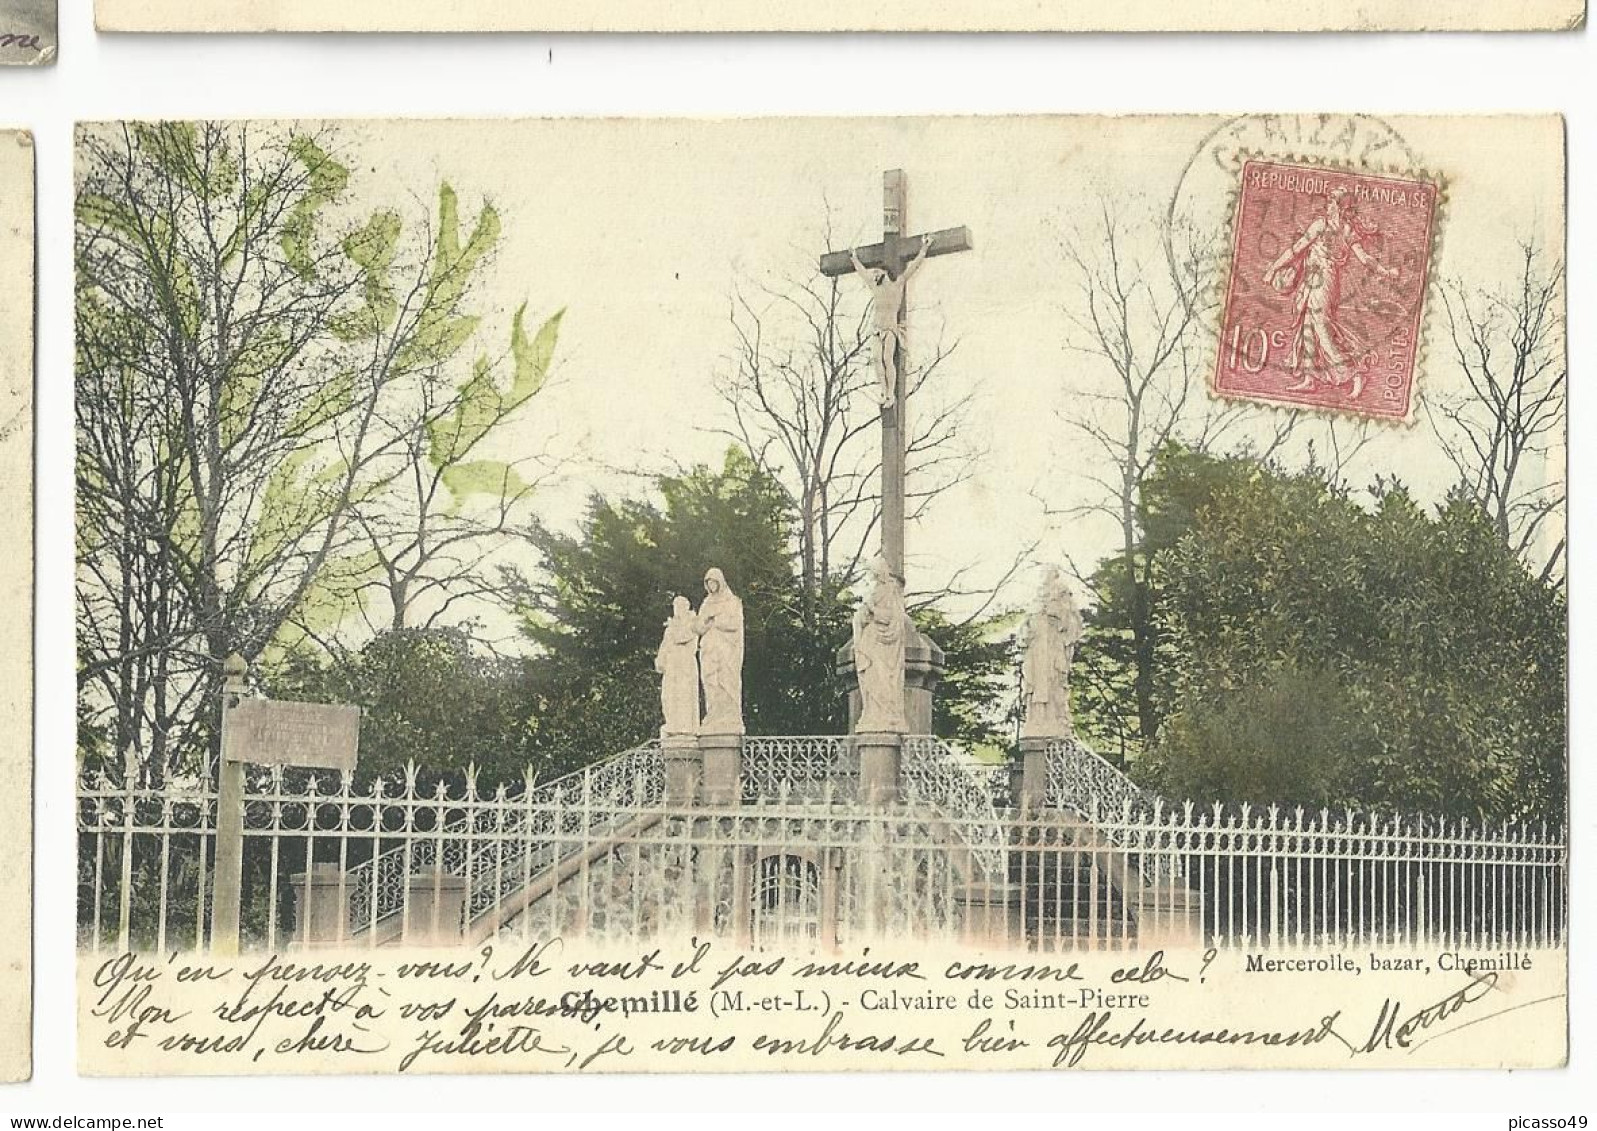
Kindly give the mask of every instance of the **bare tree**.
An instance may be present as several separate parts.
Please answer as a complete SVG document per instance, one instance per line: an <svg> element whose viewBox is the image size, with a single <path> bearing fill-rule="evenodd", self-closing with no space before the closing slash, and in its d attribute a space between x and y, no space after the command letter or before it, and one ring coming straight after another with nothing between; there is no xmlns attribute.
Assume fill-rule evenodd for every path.
<svg viewBox="0 0 1597 1131"><path fill-rule="evenodd" d="M750 452L759 467L783 486L798 517L797 542L807 624L823 591L856 579L880 522L880 449L868 295L850 280L791 277L775 285L744 280L734 288L729 316L735 347L716 388L731 421L722 431ZM975 391L949 392L933 379L956 348L939 340L907 374L910 406L906 516L912 522L922 517L936 498L969 477L982 451L959 431L969 414Z"/></svg>
<svg viewBox="0 0 1597 1131"><path fill-rule="evenodd" d="M1296 422L1297 430L1309 433L1306 445L1306 455L1309 466L1319 468L1330 482L1345 485L1348 478L1348 471L1372 438L1372 421L1367 418L1351 418L1328 415L1314 420L1300 420ZM1294 412L1293 417L1299 417L1300 413ZM1322 442L1315 437L1324 437Z"/></svg>
<svg viewBox="0 0 1597 1131"><path fill-rule="evenodd" d="M1440 394L1426 398L1428 416L1445 453L1457 471L1462 489L1482 508L1506 544L1547 581L1561 576L1565 537L1560 518L1565 499L1564 477L1558 466L1564 446L1566 362L1563 302L1564 267L1560 258L1549 259L1533 240L1521 243L1514 282L1501 290L1472 289L1456 278L1441 290L1452 355L1468 391L1454 395Z"/></svg>
<svg viewBox="0 0 1597 1131"><path fill-rule="evenodd" d="M476 261L448 254L433 231L407 234L398 212L383 210L334 222L330 211L347 189L349 170L332 156L332 134L218 123L164 123L89 129L80 138L76 244L79 503L94 525L84 532L78 600L82 712L92 731L102 728L124 763L153 781L193 762L215 736L210 724L221 659L233 652L258 657L301 611L359 538L350 521L357 503L387 489L397 471L420 390L444 380L461 343L458 309Z"/></svg>
<svg viewBox="0 0 1597 1131"><path fill-rule="evenodd" d="M1065 308L1067 351L1085 361L1086 388L1073 394L1062 418L1088 442L1089 455L1071 468L1096 488L1096 496L1070 509L1074 515L1098 513L1116 524L1131 640L1135 713L1142 739L1152 738L1157 725L1152 670L1156 645L1149 589L1149 562L1143 553L1139 506L1143 484L1161 451L1174 440L1200 450L1211 450L1231 433L1242 415L1239 405L1209 400L1205 390L1213 352L1211 320L1215 304L1213 238L1146 210L1130 216L1127 203L1103 200L1093 221L1064 235L1061 245L1073 287ZM1273 417L1271 433L1257 454L1266 459L1286 442L1296 422L1296 413Z"/></svg>
<svg viewBox="0 0 1597 1131"><path fill-rule="evenodd" d="M558 312L530 336L524 328L525 307L515 314L511 337L511 372L508 387L501 388L489 357L480 356L463 385L429 384L413 408L413 425L405 429L388 489L359 499L351 512L364 544L346 589L372 632L433 627L446 622L459 602L503 597L503 584L492 559L525 518L526 504L548 473L544 461L536 456L505 461L479 457L490 438L519 414L546 384L561 319Z"/></svg>

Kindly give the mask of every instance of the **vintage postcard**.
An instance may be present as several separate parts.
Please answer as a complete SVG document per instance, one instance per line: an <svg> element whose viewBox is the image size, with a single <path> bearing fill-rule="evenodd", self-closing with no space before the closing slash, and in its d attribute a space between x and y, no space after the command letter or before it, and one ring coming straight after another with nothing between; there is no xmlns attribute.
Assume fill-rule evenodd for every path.
<svg viewBox="0 0 1597 1131"><path fill-rule="evenodd" d="M54 61L57 48L57 0L0 0L0 65L49 63Z"/></svg>
<svg viewBox="0 0 1597 1131"><path fill-rule="evenodd" d="M853 0L812 0L804 4L773 5L763 0L721 0L717 3L661 5L640 0L538 0L350 0L334 5L321 0L95 0L96 24L106 31L531 31L560 32L899 31L1156 31L1567 30L1585 22L1585 0L1452 0L1439 4L1417 4L1410 0L1080 0L1043 4L1027 0L880 0L866 5Z"/></svg>
<svg viewBox="0 0 1597 1131"><path fill-rule="evenodd" d="M32 939L32 719L33 497L34 164L32 135L22 131L0 131L0 271L8 283L0 292L0 545L6 548L0 563L0 597L8 612L0 632L0 808L0 848L7 866L0 870L0 1072L0 1082L27 1079L31 1071Z"/></svg>
<svg viewBox="0 0 1597 1131"><path fill-rule="evenodd" d="M847 119L107 122L80 126L76 158L79 1056L87 1074L606 1072L940 1069L1547 1067L1566 1060L1565 132L1558 118L1323 115Z"/></svg>

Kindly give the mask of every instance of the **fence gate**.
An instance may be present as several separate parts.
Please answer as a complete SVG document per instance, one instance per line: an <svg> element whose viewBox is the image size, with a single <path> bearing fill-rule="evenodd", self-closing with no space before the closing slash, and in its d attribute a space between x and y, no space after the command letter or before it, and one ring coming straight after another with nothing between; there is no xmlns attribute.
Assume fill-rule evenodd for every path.
<svg viewBox="0 0 1597 1131"><path fill-rule="evenodd" d="M779 852L765 855L758 860L752 897L752 936L755 947L814 947L820 938L822 896L820 868L815 861L802 854Z"/></svg>

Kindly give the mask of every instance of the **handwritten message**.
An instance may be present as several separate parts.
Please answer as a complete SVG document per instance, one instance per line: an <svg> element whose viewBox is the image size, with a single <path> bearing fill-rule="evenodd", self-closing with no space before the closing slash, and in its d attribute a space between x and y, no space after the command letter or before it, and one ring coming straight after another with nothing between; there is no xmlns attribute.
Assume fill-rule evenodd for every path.
<svg viewBox="0 0 1597 1131"><path fill-rule="evenodd" d="M80 1063L91 1074L593 1072L989 1068L1548 1066L1564 1061L1567 970L1564 952L1184 952L990 953L895 946L824 955L755 951L697 938L599 951L578 941L554 937L490 943L475 951L291 950L220 960L206 955L127 953L82 957L80 964Z"/></svg>

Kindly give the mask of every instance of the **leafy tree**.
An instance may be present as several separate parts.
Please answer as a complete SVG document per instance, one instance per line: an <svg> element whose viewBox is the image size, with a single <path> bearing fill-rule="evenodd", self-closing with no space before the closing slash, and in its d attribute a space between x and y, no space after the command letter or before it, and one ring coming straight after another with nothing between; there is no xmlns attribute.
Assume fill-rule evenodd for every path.
<svg viewBox="0 0 1597 1131"><path fill-rule="evenodd" d="M1061 418L1078 442L1082 458L1067 465L1084 490L1078 503L1060 511L1069 518L1113 523L1117 551L1089 579L1099 615L1091 619L1077 681L1077 705L1087 734L1107 753L1130 760L1156 738L1161 720L1155 685L1160 651L1151 547L1159 536L1145 526L1144 484L1171 443L1203 452L1246 451L1261 461L1290 453L1340 478L1369 441L1369 424L1290 409L1264 416L1239 402L1205 397L1205 385L1215 354L1215 234L1170 211L1162 201L1134 195L1109 199L1073 217L1061 234L1064 347L1078 367Z"/></svg>
<svg viewBox="0 0 1597 1131"><path fill-rule="evenodd" d="M531 749L537 762L553 771L575 768L654 736L659 725L658 679L652 663L673 597L682 594L699 601L705 570L717 565L743 602L745 614L744 708L746 725L752 734L841 733L847 728L842 684L835 672L836 649L849 635L853 601L847 592L828 588L813 615L817 628L806 627L804 588L794 550L792 505L783 489L740 448L733 447L719 470L702 467L657 481L659 500L593 498L581 530L573 536L538 526L530 536L545 560L542 580L521 582L527 633L540 650L529 665L533 691ZM989 622L956 624L935 608L921 608L915 618L945 649L950 675L939 698L935 722L940 732L968 741L983 741L994 734L989 709L1009 668L1008 645Z"/></svg>
<svg viewBox="0 0 1597 1131"><path fill-rule="evenodd" d="M342 618L321 606L333 584L370 571L353 515L390 492L416 434L435 435L470 398L454 370L476 320L464 308L498 226L487 208L461 241L452 189L439 188L439 224L390 209L349 210L350 168L339 158L336 132L249 124L172 122L86 127L79 137L76 262L79 555L79 692L103 741L84 749L154 787L174 773L203 773L213 756L220 662L235 650L252 661L281 645L286 627Z"/></svg>
<svg viewBox="0 0 1597 1131"><path fill-rule="evenodd" d="M921 606L910 610L917 627L943 648L945 671L933 702L933 728L936 733L973 748L1005 739L1000 727L1013 721L994 709L1001 704L1020 659L1012 616L1003 613L973 620L954 620L934 606Z"/></svg>
<svg viewBox="0 0 1597 1131"><path fill-rule="evenodd" d="M1557 587L1530 575L1477 504L1460 494L1429 515L1399 485L1379 484L1367 508L1315 473L1284 475L1246 459L1221 460L1170 450L1145 488L1144 505L1154 546L1158 626L1163 645L1156 690L1164 726L1137 773L1168 794L1332 805L1379 806L1496 820L1526 814L1557 815L1564 806L1565 602Z"/></svg>
<svg viewBox="0 0 1597 1131"><path fill-rule="evenodd" d="M719 472L703 467L657 480L658 500L593 498L579 534L567 535L538 524L530 535L544 562L541 579L522 583L527 634L540 650L534 661L534 745L540 758L563 769L585 764L653 736L659 725L658 682L652 663L672 600L678 593L699 601L707 568L720 567L743 602L745 616L744 715L751 733L794 733L819 712L836 713L835 680L817 666L798 633L798 601L789 542L789 509L783 492L738 449L733 448Z"/></svg>
<svg viewBox="0 0 1597 1131"><path fill-rule="evenodd" d="M349 703L363 707L358 775L362 781L400 771L413 760L427 780L420 785L425 793L432 779L477 766L483 786L521 782L528 761L526 711L529 687L526 660L489 656L475 649L467 632L455 627L436 629L403 629L382 633L342 660L290 658L267 685L273 697Z"/></svg>

